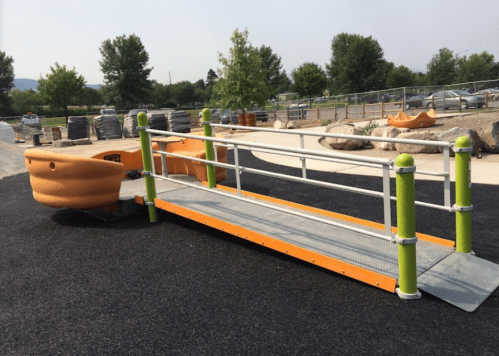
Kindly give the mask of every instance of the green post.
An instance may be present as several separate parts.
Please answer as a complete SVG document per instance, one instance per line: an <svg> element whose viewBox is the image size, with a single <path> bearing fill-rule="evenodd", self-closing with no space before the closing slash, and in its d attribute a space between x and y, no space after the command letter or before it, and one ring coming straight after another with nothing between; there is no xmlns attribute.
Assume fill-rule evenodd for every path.
<svg viewBox="0 0 499 356"><path fill-rule="evenodd" d="M398 244L399 277L397 293L401 299L419 299L421 295L417 288L416 251L416 241L417 243L415 224L415 186L414 173L415 171L414 160L411 155L405 153L398 156L395 163L396 167L396 187L397 209L397 221L398 233L395 240Z"/></svg>
<svg viewBox="0 0 499 356"><path fill-rule="evenodd" d="M139 130L139 134L141 146L143 162L143 171L152 173L153 167L153 163L151 155L150 145L149 134L143 130ZM154 178L149 174L145 174L145 180L147 195L147 199L148 203L152 202L153 204L156 197L156 192ZM148 207L150 222L157 222L158 220L157 212L155 206L149 204ZM147 127L147 117L144 112L140 112L137 117L138 121L138 125L141 127Z"/></svg>
<svg viewBox="0 0 499 356"><path fill-rule="evenodd" d="M211 114L208 108L202 109L203 123L203 130L204 136L208 137L212 137L212 129L209 123L211 120ZM216 179L215 168L212 164L206 164L207 170L208 187L211 188L215 187L216 183ZM206 160L214 161L214 155L213 142L211 141L205 140L205 144Z"/></svg>
<svg viewBox="0 0 499 356"><path fill-rule="evenodd" d="M471 153L472 149L470 140L464 136L458 138L455 142L454 148L455 154L455 166L456 172L455 185L456 199L454 208L456 212L456 252L467 253L472 253L471 247L471 211L472 207L471 202Z"/></svg>

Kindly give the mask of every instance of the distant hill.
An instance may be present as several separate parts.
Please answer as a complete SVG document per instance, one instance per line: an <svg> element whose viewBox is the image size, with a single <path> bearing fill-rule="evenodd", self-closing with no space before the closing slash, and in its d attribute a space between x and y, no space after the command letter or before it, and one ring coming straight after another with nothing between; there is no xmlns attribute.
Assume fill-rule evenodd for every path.
<svg viewBox="0 0 499 356"><path fill-rule="evenodd" d="M17 88L22 91L25 90L36 90L38 84L38 80L28 79L14 79L14 84L15 88ZM94 89L98 89L103 85L101 84L88 84L86 86Z"/></svg>

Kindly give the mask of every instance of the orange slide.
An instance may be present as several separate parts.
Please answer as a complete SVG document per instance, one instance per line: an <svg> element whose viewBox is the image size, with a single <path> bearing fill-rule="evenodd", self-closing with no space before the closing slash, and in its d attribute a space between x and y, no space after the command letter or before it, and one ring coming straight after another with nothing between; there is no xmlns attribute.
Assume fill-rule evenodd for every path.
<svg viewBox="0 0 499 356"><path fill-rule="evenodd" d="M391 116L393 115L388 115L388 125L393 127L404 128L416 128L429 127L434 125L436 121L436 114L434 110L430 110L428 113L424 112L420 112L417 116L408 116L403 112L399 112L396 117Z"/></svg>

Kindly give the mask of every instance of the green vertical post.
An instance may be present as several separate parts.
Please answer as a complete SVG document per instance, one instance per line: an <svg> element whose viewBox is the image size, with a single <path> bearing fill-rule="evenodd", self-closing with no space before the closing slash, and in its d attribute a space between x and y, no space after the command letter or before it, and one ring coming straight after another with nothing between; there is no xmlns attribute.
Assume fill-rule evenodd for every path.
<svg viewBox="0 0 499 356"><path fill-rule="evenodd" d="M398 244L399 277L397 293L401 299L419 299L421 296L417 288L416 251L416 241L417 243L415 224L415 186L414 173L415 171L414 160L411 155L405 153L398 156L395 163L396 167L396 187L397 209L397 221L398 233L395 240Z"/></svg>
<svg viewBox="0 0 499 356"><path fill-rule="evenodd" d="M471 232L471 211L472 207L471 202L471 153L472 149L470 140L464 136L458 138L455 142L454 148L455 154L455 167L456 171L455 186L456 201L454 208L456 212L456 252L467 253L472 253Z"/></svg>
<svg viewBox="0 0 499 356"><path fill-rule="evenodd" d="M209 124L211 120L211 114L208 108L202 109L203 123L203 130L204 136L208 137L212 137L212 129ZM208 187L211 188L215 187L216 183L216 179L215 168L212 164L206 164L207 172ZM206 160L214 161L214 150L212 141L205 140L205 146Z"/></svg>
<svg viewBox="0 0 499 356"><path fill-rule="evenodd" d="M153 160L151 154L149 135L144 129L140 129L139 133L143 162L143 171L152 173L153 167ZM149 174L145 174L145 180L147 195L147 199L148 203L152 202L153 204L156 197L156 192L154 178ZM158 217L157 212L155 206L149 204L148 207L150 222L158 222ZM137 117L139 127L145 128L147 125L147 117L144 112L140 112Z"/></svg>

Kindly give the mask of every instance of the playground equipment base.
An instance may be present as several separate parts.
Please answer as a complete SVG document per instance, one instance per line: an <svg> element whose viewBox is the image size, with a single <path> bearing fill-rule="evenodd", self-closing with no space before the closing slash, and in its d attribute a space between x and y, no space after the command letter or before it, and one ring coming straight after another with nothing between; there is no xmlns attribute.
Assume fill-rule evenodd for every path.
<svg viewBox="0 0 499 356"><path fill-rule="evenodd" d="M214 188L233 194L234 198L168 181L156 179L157 197L154 204L158 208L292 256L382 289L395 293L398 277L398 248L396 244L366 235L258 205L237 199L237 191L231 188L220 186ZM466 311L473 312L499 285L499 266L471 255L455 253L454 242L418 233L417 260L418 288ZM258 200L270 205L288 209L372 231L383 232L384 226L380 224L251 193L243 192L243 195L251 200ZM131 181L123 181L120 200L142 204L146 201L145 185L143 179ZM184 176L178 179L186 179L192 184L203 184ZM128 205L122 202L122 207ZM392 233L397 233L394 227Z"/></svg>

